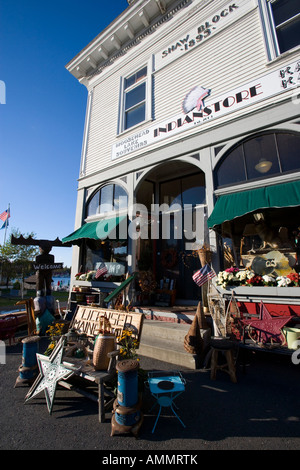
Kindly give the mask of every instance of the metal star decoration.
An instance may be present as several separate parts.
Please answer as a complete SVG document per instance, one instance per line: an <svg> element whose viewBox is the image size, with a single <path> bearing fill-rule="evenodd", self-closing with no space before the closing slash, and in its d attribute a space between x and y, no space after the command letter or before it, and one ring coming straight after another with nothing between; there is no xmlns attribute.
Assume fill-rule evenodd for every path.
<svg viewBox="0 0 300 470"><path fill-rule="evenodd" d="M25 398L25 402L29 400L44 390L49 413L51 414L57 385L58 381L64 378L69 378L74 373L73 369L69 368L62 364L62 358L64 350L65 338L62 337L49 357L41 354L36 354L38 364L40 372Z"/></svg>
<svg viewBox="0 0 300 470"><path fill-rule="evenodd" d="M260 319L252 319L242 320L242 323L249 326L254 328L258 330L259 341L264 343L269 342L272 340L280 342L281 330L290 320L293 317L289 316L271 316L271 315L265 306L263 302L261 302L260 307Z"/></svg>

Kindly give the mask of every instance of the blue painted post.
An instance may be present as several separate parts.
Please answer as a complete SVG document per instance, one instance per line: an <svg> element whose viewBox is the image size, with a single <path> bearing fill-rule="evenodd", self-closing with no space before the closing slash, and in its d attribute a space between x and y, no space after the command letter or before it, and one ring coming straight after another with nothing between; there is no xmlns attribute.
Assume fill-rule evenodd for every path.
<svg viewBox="0 0 300 470"><path fill-rule="evenodd" d="M131 407L137 404L138 400L138 375L139 361L129 359L129 360L118 361L116 368L118 372L118 388L117 399L120 406L127 407Z"/></svg>
<svg viewBox="0 0 300 470"><path fill-rule="evenodd" d="M22 382L29 382L27 383L33 382L38 374L38 366L36 356L37 351L38 353L38 343L41 337L37 336L28 336L22 340L23 347L22 362L19 368L19 376L17 380L16 384Z"/></svg>

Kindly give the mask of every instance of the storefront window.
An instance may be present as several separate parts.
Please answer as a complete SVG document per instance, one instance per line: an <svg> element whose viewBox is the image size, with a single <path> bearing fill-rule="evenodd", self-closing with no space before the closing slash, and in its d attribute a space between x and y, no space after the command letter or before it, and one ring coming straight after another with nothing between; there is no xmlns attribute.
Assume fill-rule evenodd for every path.
<svg viewBox="0 0 300 470"><path fill-rule="evenodd" d="M278 157L274 135L270 134L264 136L258 137L245 142L243 146L246 164L246 175L248 180L255 179L261 175L267 174L268 176L274 175L280 172Z"/></svg>
<svg viewBox="0 0 300 470"><path fill-rule="evenodd" d="M182 178L169 181L161 184L160 203L163 204L163 203L167 204L172 208L176 203L182 207L187 204L192 204L193 206L205 203L205 186L204 175L202 172L195 175L189 176Z"/></svg>
<svg viewBox="0 0 300 470"><path fill-rule="evenodd" d="M85 239L81 249L81 264L85 273L89 273L89 278L93 280L95 277L97 269L105 265L107 272L97 280L104 281L111 281L118 282L123 280L127 270L127 241L106 239L105 240ZM128 205L128 197L126 191L119 185L113 184L109 184L98 189L88 202L86 212L87 217L98 215L100 219L112 217L114 214L118 215L119 211L126 210ZM118 234L118 226L115 233Z"/></svg>
<svg viewBox="0 0 300 470"><path fill-rule="evenodd" d="M86 240L86 248L84 252L84 257L83 261L85 268L85 272L93 273L93 279L95 277L97 269L104 265L108 271L98 280L101 281L111 281L118 282L124 279L127 269L127 241L122 242L120 241Z"/></svg>
<svg viewBox="0 0 300 470"><path fill-rule="evenodd" d="M258 276L255 281L263 285L267 278L269 285L276 285L279 279L284 278L291 273L300 272L300 250L299 237L300 233L298 185L298 180L280 183L278 177L275 184L268 185L264 183L264 191L259 187L244 186L243 191L229 193L219 198L226 197L227 205L229 209L228 218L224 217L224 222L220 224L216 230L220 235L220 241L223 254L223 269L234 267L237 271L247 268ZM300 171L300 163L298 152L300 142L299 135L288 133L271 133L260 135L246 140L225 155L218 168L216 176L219 187L252 181ZM239 209L234 216L230 211L230 197L232 202L231 207L238 205ZM272 192L278 194L278 201L271 196L271 191L265 191L269 188L274 188ZM237 174L237 166L240 173L240 181L233 177L232 173Z"/></svg>
<svg viewBox="0 0 300 470"><path fill-rule="evenodd" d="M245 165L244 160L243 147L239 146L230 153L224 160L221 167L217 172L217 186L223 186L227 185L236 184L244 180L245 180Z"/></svg>
<svg viewBox="0 0 300 470"><path fill-rule="evenodd" d="M128 197L126 192L121 186L114 184L108 184L99 189L92 197L88 203L86 213L87 217L92 216L99 214L103 215L108 212L120 211L127 208L128 202Z"/></svg>
<svg viewBox="0 0 300 470"><path fill-rule="evenodd" d="M113 199L114 185L105 185L101 190L100 210L100 214L113 211Z"/></svg>
<svg viewBox="0 0 300 470"><path fill-rule="evenodd" d="M300 143L300 139L299 135L288 133L268 133L270 134L259 135L246 140L227 153L217 167L215 176L216 182L216 187L228 186L254 180L272 177L284 173L300 170L300 163L297 152Z"/></svg>

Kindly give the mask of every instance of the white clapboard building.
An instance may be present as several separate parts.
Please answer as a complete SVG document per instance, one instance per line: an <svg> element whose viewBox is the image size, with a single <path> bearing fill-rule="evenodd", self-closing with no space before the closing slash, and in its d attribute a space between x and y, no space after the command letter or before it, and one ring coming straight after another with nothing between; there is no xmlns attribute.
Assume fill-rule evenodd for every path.
<svg viewBox="0 0 300 470"><path fill-rule="evenodd" d="M196 303L201 297L201 290L192 279L192 274L201 267L199 258L192 255L205 244L209 251L208 261L217 273L231 266L242 268L253 266L259 275L272 274L281 262L276 257L287 259L291 270L295 272L299 255L300 196L300 113L300 2L276 0L128 0L128 7L117 18L67 64L66 68L87 90L87 106L80 167L74 232L63 239L74 244L72 276L80 272L86 274L80 279L106 289L118 285L126 273L143 272L145 280L153 276L160 290L176 291L173 303ZM95 280L95 272L104 265L107 272Z"/></svg>

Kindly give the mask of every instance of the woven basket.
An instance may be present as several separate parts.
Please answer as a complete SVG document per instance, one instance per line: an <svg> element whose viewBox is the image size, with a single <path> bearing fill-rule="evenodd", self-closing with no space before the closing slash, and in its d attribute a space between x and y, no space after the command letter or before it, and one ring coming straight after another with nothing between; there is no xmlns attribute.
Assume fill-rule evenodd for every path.
<svg viewBox="0 0 300 470"><path fill-rule="evenodd" d="M103 333L99 333L95 341L93 355L93 365L96 370L107 370L110 360L107 353L114 351L116 347L115 344L115 335L111 331L111 326L107 318L103 317L100 317L100 332L103 328Z"/></svg>
<svg viewBox="0 0 300 470"><path fill-rule="evenodd" d="M99 334L96 339L93 354L93 365L96 370L106 370L109 364L109 360L108 353L115 350L115 335L112 333L108 333L106 334Z"/></svg>

